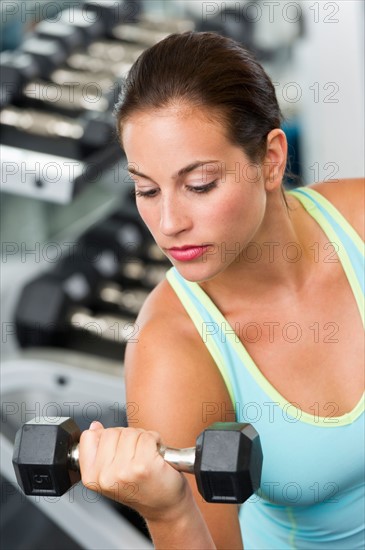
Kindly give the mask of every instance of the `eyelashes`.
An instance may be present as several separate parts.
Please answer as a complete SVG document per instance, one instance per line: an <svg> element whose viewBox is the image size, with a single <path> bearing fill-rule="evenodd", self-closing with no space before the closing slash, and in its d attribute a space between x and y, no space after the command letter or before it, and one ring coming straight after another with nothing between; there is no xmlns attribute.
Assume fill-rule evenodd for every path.
<svg viewBox="0 0 365 550"><path fill-rule="evenodd" d="M192 192L198 194L203 194L208 192L213 189L217 186L217 181L219 180L214 180L214 181L202 186L186 186L187 189ZM158 190L153 189L145 192L138 190L133 189L130 194L134 197L138 197L153 198L158 194Z"/></svg>

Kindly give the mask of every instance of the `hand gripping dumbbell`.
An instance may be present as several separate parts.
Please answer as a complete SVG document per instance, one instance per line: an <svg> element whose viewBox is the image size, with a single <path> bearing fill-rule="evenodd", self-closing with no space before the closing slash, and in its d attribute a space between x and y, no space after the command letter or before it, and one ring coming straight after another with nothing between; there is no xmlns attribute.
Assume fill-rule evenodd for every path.
<svg viewBox="0 0 365 550"><path fill-rule="evenodd" d="M263 456L258 433L252 425L245 423L223 423L219 422L212 425L198 436L195 448L178 449L160 446L159 451L164 460L178 471L195 474L198 490L207 502L222 503L241 503L248 499L260 486ZM78 443L80 436L80 430L72 418L62 417L56 422L51 423L45 418L39 417L25 424L19 429L16 435L13 457L13 463L18 483L26 495L61 496L76 483L80 480L78 453Z"/></svg>

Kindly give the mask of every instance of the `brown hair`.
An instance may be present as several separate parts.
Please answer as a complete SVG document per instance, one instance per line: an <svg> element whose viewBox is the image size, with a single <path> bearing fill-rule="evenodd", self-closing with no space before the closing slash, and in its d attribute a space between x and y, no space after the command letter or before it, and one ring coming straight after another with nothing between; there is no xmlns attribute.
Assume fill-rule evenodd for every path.
<svg viewBox="0 0 365 550"><path fill-rule="evenodd" d="M211 32L188 32L172 34L143 52L132 66L124 83L115 111L118 135L121 140L123 123L135 112L153 110L184 102L190 105L211 108L212 116L219 119L225 126L228 138L232 143L241 147L252 162L262 161L266 151L266 138L271 129L280 128L282 117L272 82L261 66L255 59L252 54L236 41Z"/></svg>

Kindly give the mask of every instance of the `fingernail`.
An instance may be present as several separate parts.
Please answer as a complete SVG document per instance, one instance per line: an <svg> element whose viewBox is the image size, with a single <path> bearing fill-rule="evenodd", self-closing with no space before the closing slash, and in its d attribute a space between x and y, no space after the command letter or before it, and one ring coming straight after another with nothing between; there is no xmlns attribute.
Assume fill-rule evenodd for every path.
<svg viewBox="0 0 365 550"><path fill-rule="evenodd" d="M94 430L98 428L98 422L96 421L92 421L89 428L90 430Z"/></svg>

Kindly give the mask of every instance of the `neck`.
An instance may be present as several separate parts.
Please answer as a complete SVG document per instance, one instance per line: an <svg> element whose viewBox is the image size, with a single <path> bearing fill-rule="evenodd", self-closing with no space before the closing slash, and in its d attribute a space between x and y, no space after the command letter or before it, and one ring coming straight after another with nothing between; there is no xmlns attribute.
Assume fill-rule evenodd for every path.
<svg viewBox="0 0 365 550"><path fill-rule="evenodd" d="M279 193L269 193L267 199L266 211L262 222L254 237L236 260L212 280L201 283L201 287L211 296L220 296L234 293L236 297L268 297L297 295L308 287L315 272L317 272L313 246L320 237L319 228L294 197L286 194L289 210Z"/></svg>

